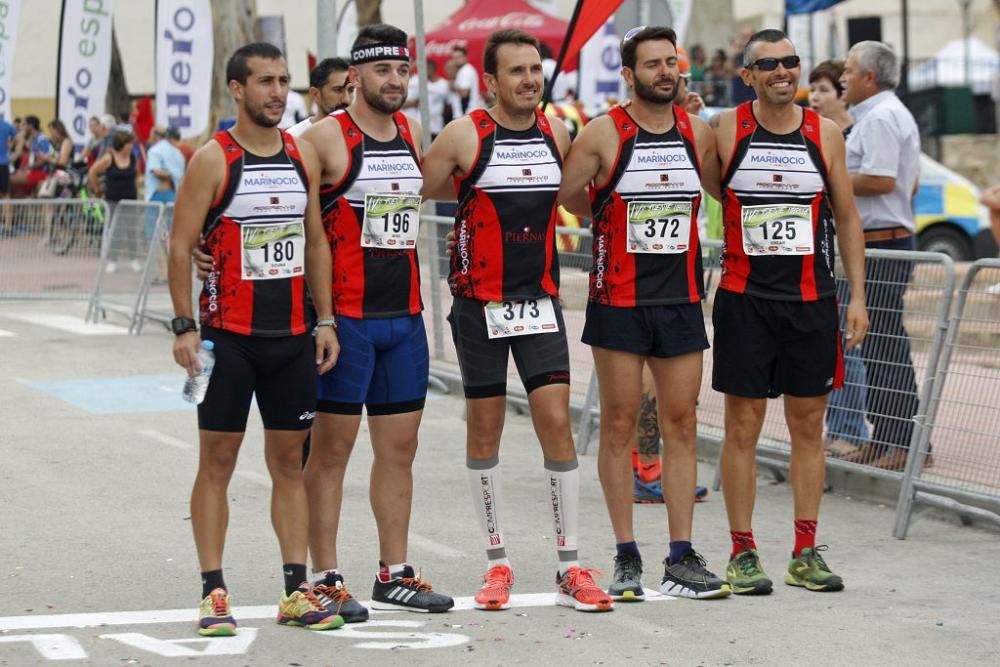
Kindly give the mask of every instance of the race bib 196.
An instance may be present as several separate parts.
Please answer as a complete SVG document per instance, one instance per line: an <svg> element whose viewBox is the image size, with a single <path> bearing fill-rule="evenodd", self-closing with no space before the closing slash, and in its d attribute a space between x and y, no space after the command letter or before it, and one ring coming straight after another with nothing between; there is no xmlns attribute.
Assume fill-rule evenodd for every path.
<svg viewBox="0 0 1000 667"><path fill-rule="evenodd" d="M385 248L407 250L414 249L417 241L421 200L420 195L406 194L391 194L369 193L365 195L364 210L364 219L361 240L361 247Z"/></svg>
<svg viewBox="0 0 1000 667"><path fill-rule="evenodd" d="M497 302L487 302L484 308L488 335L489 339L543 333L559 332L552 297L543 297L538 299Z"/></svg>
<svg viewBox="0 0 1000 667"><path fill-rule="evenodd" d="M628 232L627 237L627 252L634 253L678 254L688 251L691 231L692 204L688 202L665 202L629 201L627 209Z"/></svg>
<svg viewBox="0 0 1000 667"><path fill-rule="evenodd" d="M304 271L305 240L303 220L287 222L241 225L241 254L242 258L241 275L244 280L261 280L287 278L302 275Z"/></svg>
<svg viewBox="0 0 1000 667"><path fill-rule="evenodd" d="M812 210L810 205L785 204L781 205L743 206L741 220L744 251L749 256L782 255L806 255L814 253Z"/></svg>

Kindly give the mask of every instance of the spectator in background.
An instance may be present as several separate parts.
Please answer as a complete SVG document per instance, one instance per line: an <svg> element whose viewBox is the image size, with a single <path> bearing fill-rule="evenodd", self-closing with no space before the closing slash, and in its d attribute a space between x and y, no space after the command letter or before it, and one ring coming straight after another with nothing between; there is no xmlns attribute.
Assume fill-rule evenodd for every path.
<svg viewBox="0 0 1000 667"><path fill-rule="evenodd" d="M152 131L151 137L154 142L147 152L148 157L145 173L145 200L166 203L175 201L176 191L184 172L185 166L185 160L183 154L170 140L171 132L179 140L179 132L174 128L155 127Z"/></svg>
<svg viewBox="0 0 1000 667"><path fill-rule="evenodd" d="M92 116L89 120L88 124L89 136L82 153L81 160L85 161L88 168L94 164L99 156L101 145L107 133L98 116Z"/></svg>
<svg viewBox="0 0 1000 667"><path fill-rule="evenodd" d="M730 77L730 104L735 105L756 99L756 94L753 88L745 83L740 74L741 69L745 66L748 61L749 54L745 53L745 48L750 38L754 34L754 30L750 28L743 28L731 41L731 55L732 65Z"/></svg>
<svg viewBox="0 0 1000 667"><path fill-rule="evenodd" d="M1000 184L997 184L983 191L981 202L990 210L991 216L991 225L994 238L997 244L1000 245Z"/></svg>
<svg viewBox="0 0 1000 667"><path fill-rule="evenodd" d="M111 148L99 158L88 173L88 185L91 193L102 194L109 207L109 218L113 223L115 209L120 201L137 199L138 160L134 154L135 137L129 130L119 129L112 134ZM115 238L111 238L109 262L104 267L109 274L117 270L117 262L127 259L131 268L135 271L141 270L142 266L138 260L137 236L135 226L129 219L116 223ZM104 175L103 192L99 178Z"/></svg>
<svg viewBox="0 0 1000 667"><path fill-rule="evenodd" d="M689 54L691 73L691 80L696 81L701 81L705 78L706 66L706 57L704 49L700 44L696 44L691 47Z"/></svg>
<svg viewBox="0 0 1000 667"><path fill-rule="evenodd" d="M74 145L63 122L57 119L53 119L48 125L50 143L53 149L48 156L48 162L51 169L65 169L72 165L74 154Z"/></svg>
<svg viewBox="0 0 1000 667"><path fill-rule="evenodd" d="M825 419L826 432L825 447L828 455L838 458L853 454L869 442L869 432L865 417L867 379L860 349L856 347L848 348L845 344L844 355L844 388L833 390L829 396ZM843 73L843 61L831 60L820 63L809 75L809 104L819 114L835 122L847 138L854 120L848 112L840 79ZM841 306L841 329L845 327L846 305L850 300L850 293L845 280L838 282L838 301Z"/></svg>
<svg viewBox="0 0 1000 667"><path fill-rule="evenodd" d="M442 130L444 126L444 110L449 101L450 91L450 85L447 79L440 77L437 72L437 65L435 61L428 61L427 84L428 103L430 120L429 129L432 142ZM403 110L411 118L419 122L419 88L420 74L412 74L409 81L407 97Z"/></svg>
<svg viewBox="0 0 1000 667"><path fill-rule="evenodd" d="M483 106L480 94L480 74L468 60L466 46L458 45L453 48L452 59L456 66L456 72L455 79L452 85L452 91L458 94L461 112L457 117L464 115L470 111Z"/></svg>
<svg viewBox="0 0 1000 667"><path fill-rule="evenodd" d="M847 165L864 229L866 249L916 250L912 200L919 177L920 149L919 131L913 116L894 93L900 74L899 60L891 47L882 42L862 41L851 47L842 75L843 97L855 122L847 141ZM873 427L872 443L845 459L871 464L887 470L901 471L905 466L914 426L913 418L918 408L918 397L909 336L903 322L904 298L913 270L913 261L869 257L866 263L866 298L871 320L870 334L862 349L868 382L867 413Z"/></svg>
<svg viewBox="0 0 1000 667"><path fill-rule="evenodd" d="M17 151L20 162L17 170L11 177L12 190L17 194L30 196L34 193L37 186L47 178L48 155L51 149L50 141L41 131L40 121L37 116L29 115L24 118L20 145Z"/></svg>
<svg viewBox="0 0 1000 667"><path fill-rule="evenodd" d="M703 90L706 104L713 107L729 106L730 102L728 92L731 73L725 51L719 49L713 55L710 67L705 73Z"/></svg>
<svg viewBox="0 0 1000 667"><path fill-rule="evenodd" d="M296 137L300 136L307 129L334 111L345 108L350 104L353 98L353 87L348 81L348 73L349 63L343 58L335 57L323 59L310 71L310 80L309 97L316 112L288 129L289 133Z"/></svg>
<svg viewBox="0 0 1000 667"><path fill-rule="evenodd" d="M13 125L0 113L0 199L8 199L10 192L10 155L17 132ZM11 226L11 210L10 206L4 206L2 233L7 233Z"/></svg>

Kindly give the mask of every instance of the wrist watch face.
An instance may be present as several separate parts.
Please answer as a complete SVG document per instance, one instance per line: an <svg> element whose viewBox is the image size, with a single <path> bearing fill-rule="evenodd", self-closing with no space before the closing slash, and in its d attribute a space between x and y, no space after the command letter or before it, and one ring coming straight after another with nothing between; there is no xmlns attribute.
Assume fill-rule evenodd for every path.
<svg viewBox="0 0 1000 667"><path fill-rule="evenodd" d="M186 317L176 317L171 322L171 326L173 333L178 335L190 331L195 331L197 327L194 319Z"/></svg>

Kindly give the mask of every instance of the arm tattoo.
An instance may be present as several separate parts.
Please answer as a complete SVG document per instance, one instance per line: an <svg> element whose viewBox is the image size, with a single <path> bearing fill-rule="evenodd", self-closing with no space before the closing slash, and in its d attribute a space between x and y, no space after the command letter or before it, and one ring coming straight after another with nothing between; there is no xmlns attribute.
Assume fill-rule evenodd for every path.
<svg viewBox="0 0 1000 667"><path fill-rule="evenodd" d="M658 456L660 452L660 434L657 417L656 398L655 393L642 393L641 406L637 429L638 451L641 456Z"/></svg>

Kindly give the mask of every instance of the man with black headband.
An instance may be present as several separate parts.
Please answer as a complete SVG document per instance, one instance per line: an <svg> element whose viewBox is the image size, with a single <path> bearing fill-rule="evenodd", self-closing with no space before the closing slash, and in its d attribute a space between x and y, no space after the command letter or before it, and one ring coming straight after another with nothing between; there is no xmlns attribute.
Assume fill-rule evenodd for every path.
<svg viewBox="0 0 1000 667"><path fill-rule="evenodd" d="M309 95L316 108L316 113L291 127L288 132L294 136L298 137L314 124L335 110L346 108L353 99L353 89L347 80L349 64L344 58L335 57L322 60L310 73L310 82Z"/></svg>
<svg viewBox="0 0 1000 667"><path fill-rule="evenodd" d="M330 601L347 622L366 620L368 611L348 595L337 567L336 545L346 466L360 427L362 408L366 408L374 455L369 492L379 534L380 564L372 595L372 608L444 612L455 604L451 598L434 592L406 561L412 494L412 466L428 383L429 359L423 320L416 249L422 181L420 167L421 127L400 112L406 98L410 67L406 33L387 24L364 27L353 45L349 82L357 91L352 104L313 125L302 137L316 147L322 167L320 194L327 236L333 252L333 305L342 352L336 371L319 378L319 400L305 476L310 509L310 543L316 589L321 600Z"/></svg>
<svg viewBox="0 0 1000 667"><path fill-rule="evenodd" d="M627 109L618 107L587 125L575 141L563 175L561 198L567 201L590 185L590 209L574 212L594 218L594 261L583 341L592 347L601 393L600 447L598 469L617 545L614 580L608 592L617 599L643 599L642 562L633 531L633 476L628 458L641 402L643 365L648 363L657 391L660 429L663 433L662 472L671 546L660 587L662 593L696 600L729 596L729 585L713 574L691 544L697 468L696 435L696 403L701 382L703 351L708 345L701 306L704 290L697 220L702 188L719 197L718 169L713 132L707 123L687 113L676 101L681 86L675 33L671 28L651 26L629 30L621 44L622 74L634 97Z"/></svg>
<svg viewBox="0 0 1000 667"><path fill-rule="evenodd" d="M474 506L480 519L488 562L484 582L475 599L477 608L493 610L507 609L514 574L506 554L501 518L499 451L505 411L508 358L513 355L526 392L544 459L544 488L551 505L557 554L557 603L588 611L610 611L613 601L594 583L591 569L581 567L577 551L580 475L569 422L569 363L567 339L559 302L555 226L562 161L570 142L565 124L538 111L544 85L538 40L520 30L500 30L489 36L484 54L485 79L498 104L487 110L479 109L449 124L435 141L424 164L424 193L436 199L460 199L454 227L457 241L448 282L454 297L450 319L467 401L467 464Z"/></svg>

